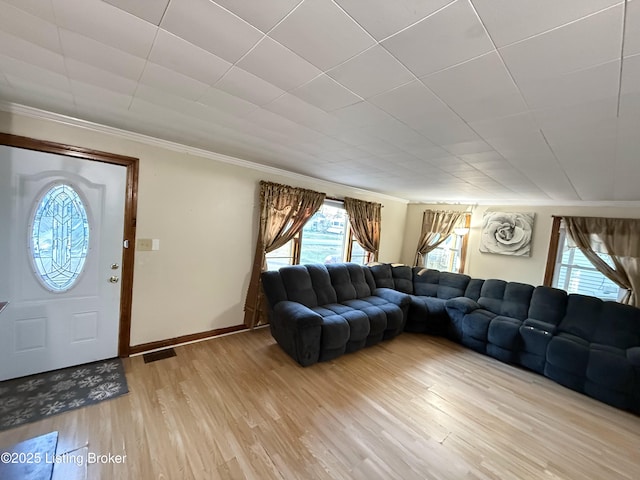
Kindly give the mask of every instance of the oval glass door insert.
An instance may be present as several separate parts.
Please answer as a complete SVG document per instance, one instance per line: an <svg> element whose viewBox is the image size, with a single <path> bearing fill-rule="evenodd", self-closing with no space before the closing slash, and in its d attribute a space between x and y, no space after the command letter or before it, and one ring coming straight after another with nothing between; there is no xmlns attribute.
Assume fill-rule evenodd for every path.
<svg viewBox="0 0 640 480"><path fill-rule="evenodd" d="M38 203L33 217L30 242L33 260L38 278L47 289L53 292L63 292L72 288L84 268L89 246L89 223L86 209L78 193L69 184L57 184L48 189Z"/></svg>

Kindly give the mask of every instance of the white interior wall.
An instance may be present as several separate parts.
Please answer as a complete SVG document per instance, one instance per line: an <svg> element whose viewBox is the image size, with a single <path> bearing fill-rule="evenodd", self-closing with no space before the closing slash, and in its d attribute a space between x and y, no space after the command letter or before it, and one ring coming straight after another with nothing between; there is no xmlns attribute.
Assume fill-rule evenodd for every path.
<svg viewBox="0 0 640 480"><path fill-rule="evenodd" d="M322 191L333 197L347 196L383 203L380 261L395 262L401 254L406 214L406 202L347 187L298 176L284 175L230 164L186 153L182 153L90 129L22 115L0 112L0 131L8 133L140 158L137 223L137 238L160 239L160 251L136 251L132 309L131 346L242 324L244 298L248 284L257 233L259 180L268 180Z"/></svg>

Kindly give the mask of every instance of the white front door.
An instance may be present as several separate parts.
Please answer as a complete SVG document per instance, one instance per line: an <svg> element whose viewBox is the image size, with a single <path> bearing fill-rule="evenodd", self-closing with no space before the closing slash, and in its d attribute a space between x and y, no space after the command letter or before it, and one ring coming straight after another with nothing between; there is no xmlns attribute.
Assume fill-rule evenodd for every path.
<svg viewBox="0 0 640 480"><path fill-rule="evenodd" d="M126 167L0 145L0 302L9 301L7 307L0 314L0 381L117 356L120 315L121 274L126 180Z"/></svg>

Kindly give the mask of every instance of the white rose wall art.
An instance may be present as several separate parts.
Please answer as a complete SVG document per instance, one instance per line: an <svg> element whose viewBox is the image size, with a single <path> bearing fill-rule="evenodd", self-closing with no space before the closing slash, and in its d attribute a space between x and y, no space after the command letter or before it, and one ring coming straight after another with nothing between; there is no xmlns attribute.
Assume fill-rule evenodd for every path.
<svg viewBox="0 0 640 480"><path fill-rule="evenodd" d="M528 213L484 212L480 244L480 252L517 256L530 256L532 235L534 219L534 213Z"/></svg>

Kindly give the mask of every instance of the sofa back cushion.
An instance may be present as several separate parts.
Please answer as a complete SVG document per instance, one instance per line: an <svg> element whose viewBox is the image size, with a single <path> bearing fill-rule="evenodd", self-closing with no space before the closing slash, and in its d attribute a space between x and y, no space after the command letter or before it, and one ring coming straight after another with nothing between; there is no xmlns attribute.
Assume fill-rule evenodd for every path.
<svg viewBox="0 0 640 480"><path fill-rule="evenodd" d="M331 283L329 273L324 265L320 264L311 264L306 266L310 276L313 288L316 294L318 305L323 305L335 303L337 302L337 294Z"/></svg>
<svg viewBox="0 0 640 480"><path fill-rule="evenodd" d="M534 289L532 285L515 282L508 282L505 288L504 296L501 308L500 315L523 320L527 318L531 300Z"/></svg>
<svg viewBox="0 0 640 480"><path fill-rule="evenodd" d="M481 288L480 297L477 302L480 305L485 309L499 315L501 314L502 303L507 282L495 279L490 279L485 281Z"/></svg>
<svg viewBox="0 0 640 480"><path fill-rule="evenodd" d="M559 324L558 328L560 332L565 332L579 337L589 342L591 342L599 322L603 305L603 301L595 297L576 294L570 294L568 298L566 314Z"/></svg>
<svg viewBox="0 0 640 480"><path fill-rule="evenodd" d="M392 267L392 274L394 281L394 289L399 291L403 293L412 294L414 293L413 282L413 275L411 267L404 265L396 265Z"/></svg>
<svg viewBox="0 0 640 480"><path fill-rule="evenodd" d="M441 272L437 270L414 267L413 272L414 294L419 295L448 299L463 296L470 281L470 276L448 272Z"/></svg>
<svg viewBox="0 0 640 480"><path fill-rule="evenodd" d="M640 346L640 309L635 307L614 302L603 302L600 320L594 333L592 342L611 346L622 349Z"/></svg>
<svg viewBox="0 0 640 480"><path fill-rule="evenodd" d="M342 302L348 300L352 300L357 298L357 292L352 282L350 273L345 264L327 264L326 267L330 276L331 283L336 293L338 302Z"/></svg>
<svg viewBox="0 0 640 480"><path fill-rule="evenodd" d="M266 271L261 273L261 277L263 290L270 306L272 308L281 301L288 300L286 291L281 278L279 271Z"/></svg>
<svg viewBox="0 0 640 480"><path fill-rule="evenodd" d="M528 318L537 320L554 325L558 325L566 313L567 303L568 297L566 291L546 286L539 286L534 289L532 296L528 314Z"/></svg>
<svg viewBox="0 0 640 480"><path fill-rule="evenodd" d="M483 286L485 281L483 279L479 279L471 278L464 292L464 296L475 301L479 299L481 294L481 290Z"/></svg>
<svg viewBox="0 0 640 480"><path fill-rule="evenodd" d="M353 285L356 291L356 298L362 298L367 297L371 295L371 288L365 277L365 267L354 263L347 263L346 266L350 276L352 285Z"/></svg>
<svg viewBox="0 0 640 480"><path fill-rule="evenodd" d="M387 263L388 264L379 264L368 267L375 281L376 286L380 288L387 288L394 289L395 287L393 278L392 273L392 269L391 265Z"/></svg>
<svg viewBox="0 0 640 480"><path fill-rule="evenodd" d="M279 271L287 296L288 300L300 303L308 307L314 307L318 306L318 299L312 283L311 277L305 265L295 265L293 266L282 267Z"/></svg>

